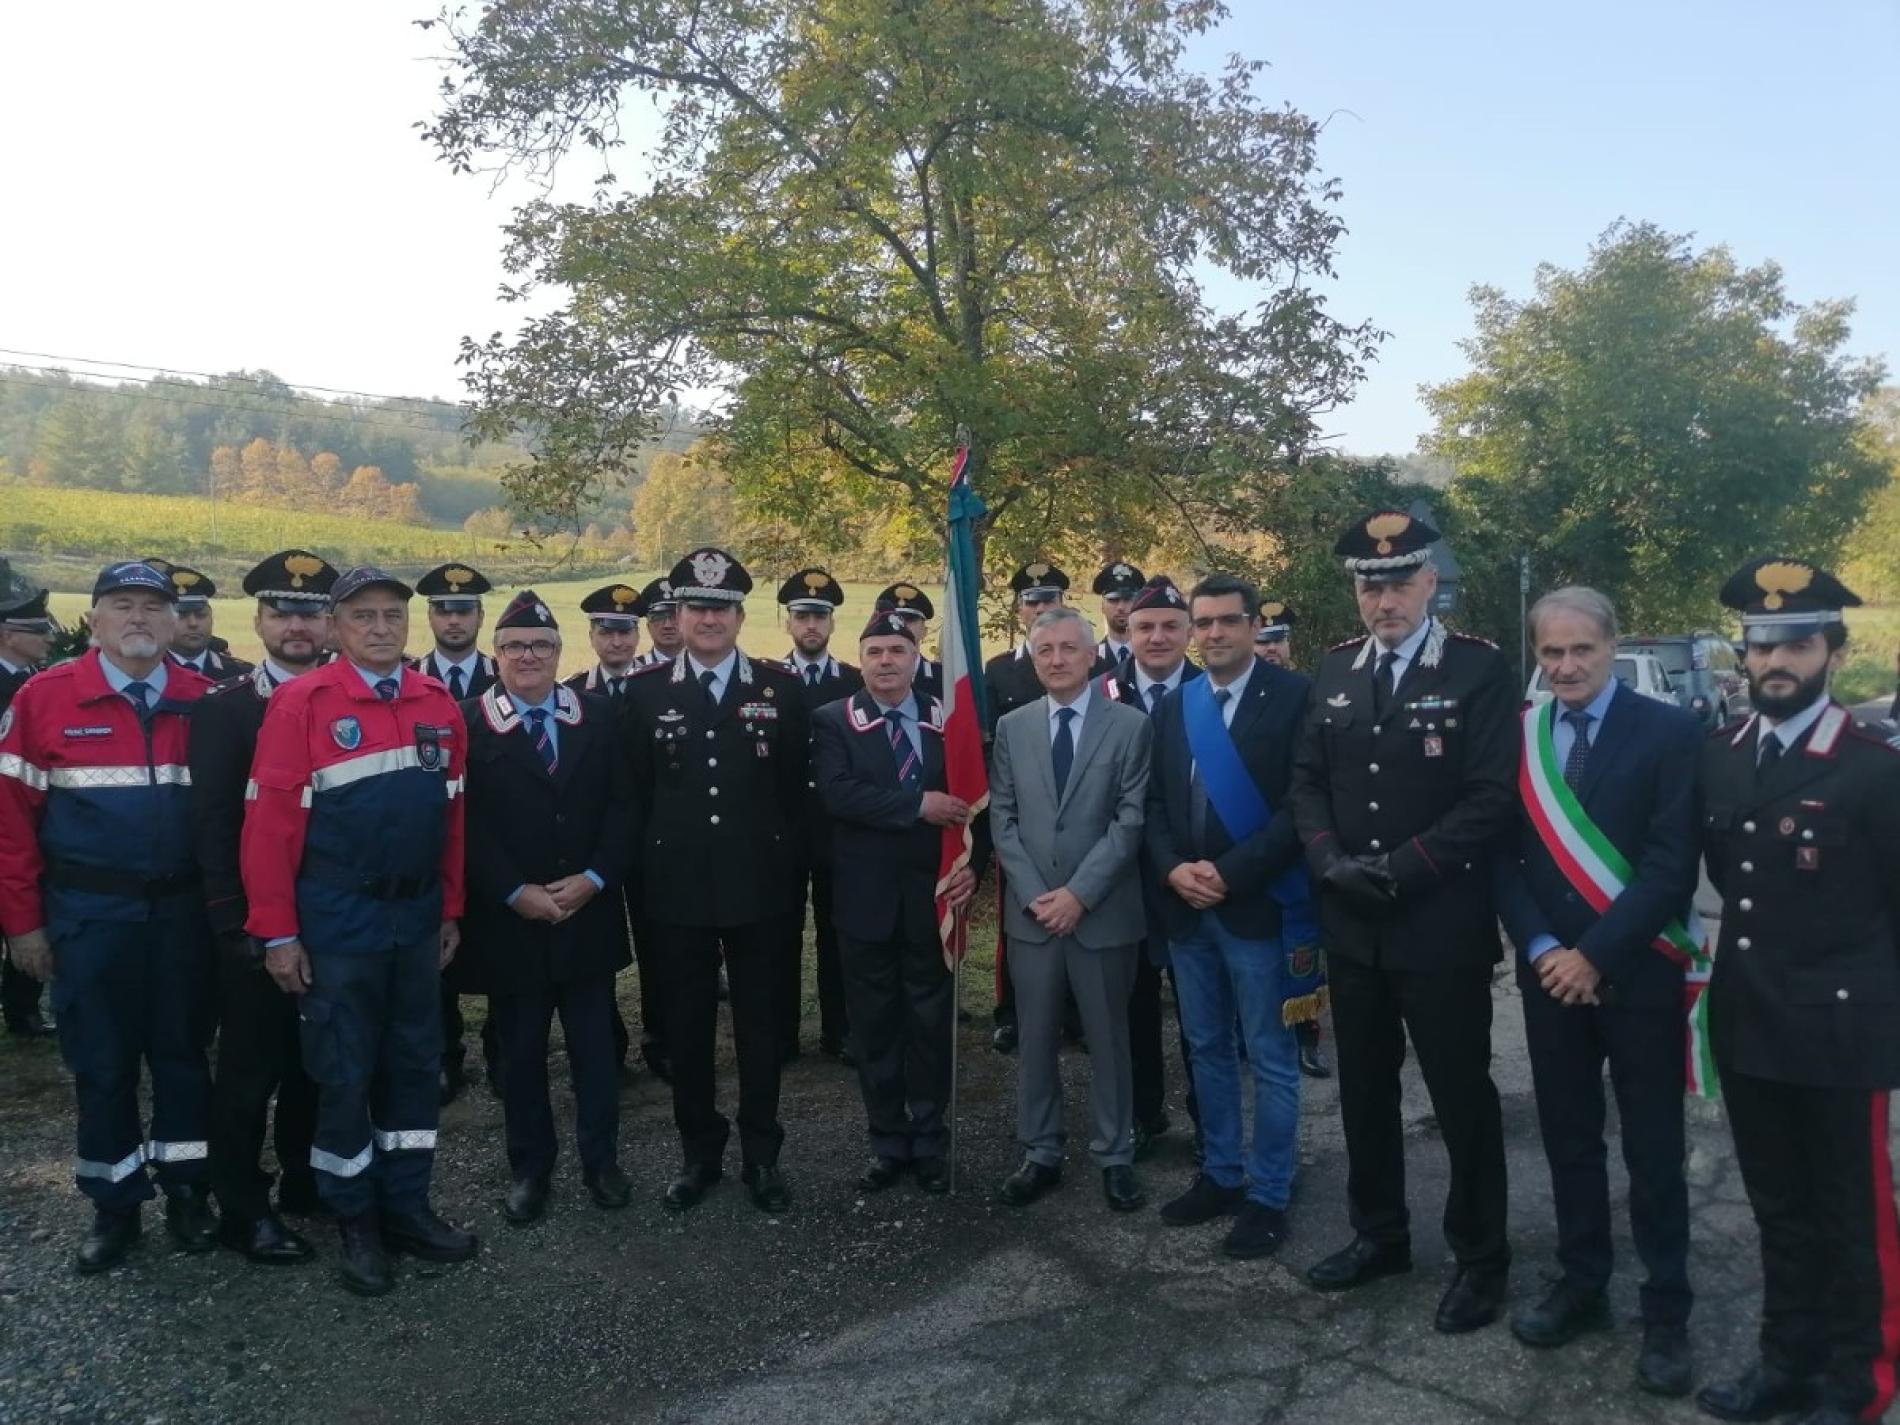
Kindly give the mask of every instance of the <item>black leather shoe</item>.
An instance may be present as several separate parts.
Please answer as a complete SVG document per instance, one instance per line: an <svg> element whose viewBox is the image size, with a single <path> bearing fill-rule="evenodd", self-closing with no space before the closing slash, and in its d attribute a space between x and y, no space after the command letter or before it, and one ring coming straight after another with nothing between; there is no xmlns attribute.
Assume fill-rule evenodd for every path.
<svg viewBox="0 0 1900 1425"><path fill-rule="evenodd" d="M606 1210L619 1210L630 1205L632 1194L631 1184L617 1163L610 1162L594 1173L583 1173L583 1183L597 1207Z"/></svg>
<svg viewBox="0 0 1900 1425"><path fill-rule="evenodd" d="M547 1177L528 1177L516 1180L511 1185L503 1201L504 1216L512 1226L526 1226L544 1217L550 1194L550 1185Z"/></svg>
<svg viewBox="0 0 1900 1425"><path fill-rule="evenodd" d="M1693 1380L1692 1356L1686 1326L1651 1324L1645 1326L1636 1372L1639 1387L1647 1393L1669 1397L1680 1397L1689 1394Z"/></svg>
<svg viewBox="0 0 1900 1425"><path fill-rule="evenodd" d="M836 1061L842 1068L855 1068L857 1064L856 1058L850 1047L848 1040L834 1037L822 1037L820 1041L820 1053Z"/></svg>
<svg viewBox="0 0 1900 1425"><path fill-rule="evenodd" d="M1815 1394L1811 1380L1759 1361L1738 1379L1707 1386L1696 1394L1696 1404L1705 1413L1724 1420L1752 1422L1769 1420L1778 1415L1811 1409L1815 1404Z"/></svg>
<svg viewBox="0 0 1900 1425"><path fill-rule="evenodd" d="M1325 1060L1317 1044L1301 1044L1298 1051L1298 1067L1303 1076L1315 1079L1328 1079L1332 1077L1332 1070Z"/></svg>
<svg viewBox="0 0 1900 1425"><path fill-rule="evenodd" d="M877 1154L871 1158L857 1180L859 1190L869 1193L880 1192L895 1184L903 1174L906 1164L904 1160Z"/></svg>
<svg viewBox="0 0 1900 1425"><path fill-rule="evenodd" d="M1308 1269L1306 1278L1309 1285L1321 1291L1342 1291L1356 1288L1383 1277L1408 1272L1413 1268L1408 1243L1379 1243L1363 1237L1356 1237L1351 1244Z"/></svg>
<svg viewBox="0 0 1900 1425"><path fill-rule="evenodd" d="M194 1254L210 1251L216 1243L218 1223L210 1203L208 1190L204 1185L194 1184L167 1191L165 1213L167 1230L179 1248Z"/></svg>
<svg viewBox="0 0 1900 1425"><path fill-rule="evenodd" d="M667 1207L677 1210L686 1210L698 1204L708 1190L723 1178L723 1170L718 1164L706 1165L689 1162L664 1193L664 1202Z"/></svg>
<svg viewBox="0 0 1900 1425"><path fill-rule="evenodd" d="M267 1212L253 1222L227 1216L220 1221L217 1235L220 1244L239 1253L251 1262L266 1265L291 1265L306 1262L314 1256L314 1249L308 1240L287 1226L275 1213Z"/></svg>
<svg viewBox="0 0 1900 1425"><path fill-rule="evenodd" d="M742 1179L756 1208L767 1213L780 1213L789 1208L791 1200L789 1190L778 1167L774 1165L753 1165L742 1170Z"/></svg>
<svg viewBox="0 0 1900 1425"><path fill-rule="evenodd" d="M322 1202L313 1177L308 1175L295 1177L287 1175L278 1182L277 1209L279 1213L310 1217L327 1216L328 1210Z"/></svg>
<svg viewBox="0 0 1900 1425"><path fill-rule="evenodd" d="M1584 1333L1609 1329L1612 1323L1608 1301L1602 1290L1583 1287L1566 1280L1558 1280L1540 1302L1516 1312L1511 1321L1511 1332L1523 1344L1537 1348L1551 1348L1565 1345Z"/></svg>
<svg viewBox="0 0 1900 1425"><path fill-rule="evenodd" d="M915 1158L911 1164L913 1175L919 1188L927 1194L940 1195L947 1193L951 1185L950 1174L944 1157L932 1155Z"/></svg>
<svg viewBox="0 0 1900 1425"><path fill-rule="evenodd" d="M406 1253L426 1261L447 1263L463 1261L476 1256L479 1241L474 1233L448 1223L427 1206L410 1213L383 1217L381 1230L385 1247L392 1253Z"/></svg>
<svg viewBox="0 0 1900 1425"><path fill-rule="evenodd" d="M459 1096L466 1083L466 1073L460 1064L444 1064L438 1072L438 1093L440 1106L447 1106Z"/></svg>
<svg viewBox="0 0 1900 1425"><path fill-rule="evenodd" d="M996 1026L992 1034L991 1047L996 1053L1009 1054L1016 1052L1018 1045L1018 1029L1014 1023L1003 1023Z"/></svg>
<svg viewBox="0 0 1900 1425"><path fill-rule="evenodd" d="M999 1201L1013 1207L1027 1206L1061 1182L1061 1168L1025 1160L1021 1166L1004 1180L998 1192Z"/></svg>
<svg viewBox="0 0 1900 1425"><path fill-rule="evenodd" d="M1502 1268L1461 1267L1439 1303L1434 1322L1435 1329L1444 1334L1463 1334L1490 1325L1500 1315L1508 1291L1508 1271Z"/></svg>
<svg viewBox="0 0 1900 1425"><path fill-rule="evenodd" d="M337 1272L342 1285L356 1295L371 1297L387 1294L394 1286L389 1260L375 1212L340 1219L339 1226L342 1253Z"/></svg>
<svg viewBox="0 0 1900 1425"><path fill-rule="evenodd" d="M1241 1207L1238 1218L1223 1241L1221 1249L1226 1256L1242 1259L1250 1259L1274 1255L1284 1243L1290 1231L1286 1210L1247 1200Z"/></svg>
<svg viewBox="0 0 1900 1425"><path fill-rule="evenodd" d="M1152 1154L1155 1142L1166 1134L1172 1125L1169 1116L1163 1111L1146 1120L1136 1119L1133 1130L1133 1148L1135 1161L1144 1161Z"/></svg>
<svg viewBox="0 0 1900 1425"><path fill-rule="evenodd" d="M6 1023L7 1030L12 1036L28 1039L52 1037L56 1032L53 1026L47 1023L36 1008L31 1014L9 1019Z"/></svg>
<svg viewBox="0 0 1900 1425"><path fill-rule="evenodd" d="M1166 1224L1181 1226L1200 1225L1220 1217L1237 1213L1245 1199L1245 1186L1223 1187L1204 1174L1197 1174L1183 1194L1161 1206L1158 1214Z"/></svg>
<svg viewBox="0 0 1900 1425"><path fill-rule="evenodd" d="M1145 1205L1147 1198L1130 1165L1113 1165L1102 1169L1103 1194L1108 1206L1114 1211L1127 1212L1136 1210Z"/></svg>
<svg viewBox="0 0 1900 1425"><path fill-rule="evenodd" d="M75 1269L82 1274L93 1274L106 1271L121 1262L141 1235L140 1211L135 1207L127 1212L113 1212L101 1209L96 1210L93 1222L75 1255Z"/></svg>

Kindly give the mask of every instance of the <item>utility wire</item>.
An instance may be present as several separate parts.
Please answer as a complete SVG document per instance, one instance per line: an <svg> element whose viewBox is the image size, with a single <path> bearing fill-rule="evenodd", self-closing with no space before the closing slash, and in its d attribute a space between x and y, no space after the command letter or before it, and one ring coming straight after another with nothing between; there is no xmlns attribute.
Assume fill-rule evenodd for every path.
<svg viewBox="0 0 1900 1425"><path fill-rule="evenodd" d="M245 373L212 373L181 368L12 349L0 347L0 355L29 358L40 361L120 369L138 372L194 376L213 381L246 381L261 385L261 378ZM370 400L402 402L460 410L460 403L409 396L402 396L287 381L281 383L298 391L315 391L335 395L363 397Z"/></svg>
<svg viewBox="0 0 1900 1425"><path fill-rule="evenodd" d="M351 424L402 431L413 435L431 433L448 438L460 439L460 432L443 429L440 425L386 420L335 408L321 402L313 402L326 413L320 418ZM219 401L110 388L91 388L109 396L195 406L258 415L282 414L265 408L228 401ZM43 378L22 368L0 368L0 384L12 385L68 393L86 388ZM311 405L314 398L294 398ZM190 390L189 383L168 383L187 386Z"/></svg>

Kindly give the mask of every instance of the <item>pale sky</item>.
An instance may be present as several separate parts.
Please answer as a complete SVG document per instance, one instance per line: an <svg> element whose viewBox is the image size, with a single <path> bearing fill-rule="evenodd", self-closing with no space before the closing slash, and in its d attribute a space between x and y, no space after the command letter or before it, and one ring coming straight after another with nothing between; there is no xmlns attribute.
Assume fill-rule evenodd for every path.
<svg viewBox="0 0 1900 1425"><path fill-rule="evenodd" d="M1332 120L1320 148L1323 167L1342 181L1348 227L1332 302L1343 317L1369 316L1394 334L1357 401L1328 424L1342 447L1359 452L1408 451L1428 424L1415 387L1458 374L1474 281L1525 294L1538 261L1579 264L1592 237L1621 214L1729 244L1744 261L1780 260L1795 297L1858 296L1855 349L1900 358L1900 99L1900 2L1823 0L1799 6L1743 0L1613 0L1587 7L1462 0L1431 6L1339 0L1293 6L1233 0L1236 18L1196 51L1210 62L1231 48L1275 63L1262 92ZM410 127L433 108L435 41L408 21L432 13L426 0L191 0L174 7L114 0L80 6L19 2L0 7L0 172L0 348L195 370L268 367L294 384L458 398L457 340L513 322L498 301L500 225L523 186L492 195L485 180L451 175ZM594 169L583 159L563 186L581 192Z"/></svg>

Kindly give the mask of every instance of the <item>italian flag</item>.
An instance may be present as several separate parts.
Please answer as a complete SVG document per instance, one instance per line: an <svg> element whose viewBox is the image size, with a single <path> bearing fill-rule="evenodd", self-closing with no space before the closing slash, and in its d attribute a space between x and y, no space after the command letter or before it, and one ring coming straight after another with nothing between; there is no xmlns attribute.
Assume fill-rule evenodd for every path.
<svg viewBox="0 0 1900 1425"><path fill-rule="evenodd" d="M1545 848L1573 888L1599 914L1627 887L1634 869L1591 820L1562 776L1555 754L1551 717L1542 706L1524 709L1522 719L1524 744L1519 776L1520 798ZM1708 1038L1706 992L1713 963L1706 932L1692 905L1683 919L1669 922L1652 942L1653 948L1684 968L1687 1088L1695 1096L1713 1099L1719 1094Z"/></svg>
<svg viewBox="0 0 1900 1425"><path fill-rule="evenodd" d="M959 447L953 464L948 499L948 563L940 641L943 693L941 710L947 791L980 813L987 805L989 791L983 753L983 720L985 705L977 605L981 581L975 558L973 524L988 511L967 478L968 445ZM972 859L972 830L969 825L943 827L935 910L946 964L953 969L967 950L968 905L960 912L951 912L943 898L950 879Z"/></svg>

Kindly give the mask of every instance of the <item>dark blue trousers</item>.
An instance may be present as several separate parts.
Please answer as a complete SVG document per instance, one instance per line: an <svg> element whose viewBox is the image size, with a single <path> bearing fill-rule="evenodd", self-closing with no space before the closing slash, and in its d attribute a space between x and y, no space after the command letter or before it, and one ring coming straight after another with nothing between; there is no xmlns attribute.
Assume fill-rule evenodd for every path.
<svg viewBox="0 0 1900 1425"><path fill-rule="evenodd" d="M356 1216L376 1208L392 1213L414 1212L427 1206L439 1115L437 1076L440 1062L439 950L435 937L372 954L328 954L307 946L313 983L299 1004L304 1069L318 1086L318 1118L311 1158L320 1197L337 1215Z"/></svg>
<svg viewBox="0 0 1900 1425"><path fill-rule="evenodd" d="M559 1151L549 1094L548 1057L551 1017L558 1010L563 1026L576 1110L576 1144L583 1171L593 1173L611 1164L616 1156L619 1113L618 1081L612 1023L614 976L608 973L563 983L544 982L533 987L498 992L490 998L500 1020L506 1144L512 1178L542 1178L550 1175Z"/></svg>
<svg viewBox="0 0 1900 1425"><path fill-rule="evenodd" d="M159 1183L168 1188L206 1180L210 1085L206 1048L211 1026L210 936L201 916L161 911L141 922L83 921L48 925L56 961L53 1000L62 1055L74 1077L77 1114L76 1182L81 1192L103 1210L128 1211L155 1195L144 1164L153 1163ZM138 1094L141 1060L151 1072L152 1111L148 1134L141 1122Z"/></svg>

